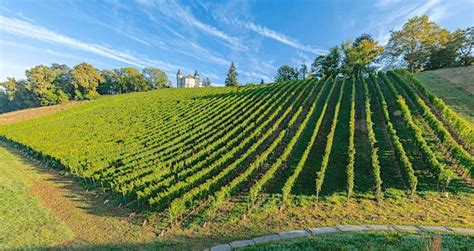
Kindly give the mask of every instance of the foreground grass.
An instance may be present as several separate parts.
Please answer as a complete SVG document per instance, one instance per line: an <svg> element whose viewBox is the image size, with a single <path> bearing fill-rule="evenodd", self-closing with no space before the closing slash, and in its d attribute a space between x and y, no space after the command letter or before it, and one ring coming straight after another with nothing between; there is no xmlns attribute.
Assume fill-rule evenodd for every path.
<svg viewBox="0 0 474 251"><path fill-rule="evenodd" d="M257 245L240 249L238 250L336 250L428 250L438 250L442 249L459 250L472 250L474 247L474 237L470 236L450 235L440 235L425 233L389 232L354 232L352 233L341 233L321 235L288 240L280 241Z"/></svg>
<svg viewBox="0 0 474 251"><path fill-rule="evenodd" d="M89 191L70 178L62 176L56 171L48 169L21 156L19 152L6 144L0 142L0 249L47 248L89 248L138 247L142 245L151 248L164 247L168 246L157 239L154 231L143 224L143 218L136 216L129 211L109 204L99 195Z"/></svg>
<svg viewBox="0 0 474 251"><path fill-rule="evenodd" d="M50 246L55 246L73 238L73 233L47 208L43 206L38 198L30 194L28 191L38 178L38 174L34 171L32 166L27 163L22 162L19 158L4 148L0 147L0 249L21 248L30 248Z"/></svg>

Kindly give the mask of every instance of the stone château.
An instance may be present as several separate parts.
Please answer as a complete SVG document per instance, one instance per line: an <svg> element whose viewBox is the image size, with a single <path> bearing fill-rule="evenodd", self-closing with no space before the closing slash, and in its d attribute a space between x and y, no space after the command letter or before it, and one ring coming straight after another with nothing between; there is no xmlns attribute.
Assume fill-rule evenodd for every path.
<svg viewBox="0 0 474 251"><path fill-rule="evenodd" d="M189 74L188 74L185 76L183 76L180 69L179 69L177 73L177 82L176 84L177 88L190 88L201 87L200 75L199 74L196 69L194 76L192 76Z"/></svg>

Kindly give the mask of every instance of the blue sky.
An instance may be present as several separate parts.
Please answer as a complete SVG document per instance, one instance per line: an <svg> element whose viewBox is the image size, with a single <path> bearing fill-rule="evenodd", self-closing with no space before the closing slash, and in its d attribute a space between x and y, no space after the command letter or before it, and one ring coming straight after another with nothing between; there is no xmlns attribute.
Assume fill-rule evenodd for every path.
<svg viewBox="0 0 474 251"><path fill-rule="evenodd" d="M238 69L240 82L259 82L261 78L267 82L272 80L277 68L285 63L298 67L304 60L308 65L319 54L323 54L331 47L345 40L354 38L362 33L369 33L384 44L388 39L390 30L399 29L407 19L413 16L426 14L442 26L451 30L474 25L474 0L436 0L418 1L384 0L369 1L357 0L311 1L305 0L213 1L175 0L171 1L137 0L72 1L60 0L0 0L0 82L8 76L24 78L24 70L39 64L63 63L72 66L81 62L88 62L101 69L131 66L138 68L149 66L165 69L174 85L176 71L180 68L186 73L200 72L202 77L209 77L214 84L223 83L230 61L234 61Z"/></svg>

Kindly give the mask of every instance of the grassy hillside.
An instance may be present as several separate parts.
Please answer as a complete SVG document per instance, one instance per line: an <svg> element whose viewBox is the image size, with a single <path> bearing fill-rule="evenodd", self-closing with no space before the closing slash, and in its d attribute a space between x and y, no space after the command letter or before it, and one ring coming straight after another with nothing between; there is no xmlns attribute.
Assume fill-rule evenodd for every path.
<svg viewBox="0 0 474 251"><path fill-rule="evenodd" d="M284 208L301 207L349 197L379 201L388 200L387 208L396 208L392 199L431 194L444 190L459 195L450 206L459 205L456 212L464 212L463 201L472 198L471 177L474 164L472 155L474 140L472 128L426 89L423 84L405 72L391 72L363 79L335 79L299 81L235 88L173 89L108 97L44 117L0 127L0 134L5 139L28 148L33 156L85 179L98 188L108 191L112 200L142 211L153 212L172 222L186 220L192 216L207 215L225 207L227 214L239 218L258 207L273 205ZM239 200L246 202L233 209L228 207L229 202ZM472 219L472 212L463 214L468 219Z"/></svg>
<svg viewBox="0 0 474 251"><path fill-rule="evenodd" d="M474 66L467 67L449 68L431 71L422 72L414 75L419 79L425 83L426 87L436 95L441 98L458 113L464 116L473 123L474 121Z"/></svg>

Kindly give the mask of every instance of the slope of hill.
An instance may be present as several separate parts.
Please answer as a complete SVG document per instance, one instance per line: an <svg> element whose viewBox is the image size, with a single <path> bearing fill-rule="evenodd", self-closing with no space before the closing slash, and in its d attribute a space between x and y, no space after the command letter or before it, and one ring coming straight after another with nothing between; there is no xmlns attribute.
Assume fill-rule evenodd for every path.
<svg viewBox="0 0 474 251"><path fill-rule="evenodd" d="M78 102L72 101L67 103L57 105L40 107L32 108L11 112L0 114L0 125L5 125L33 119L48 115L54 113L62 111L76 106L87 101Z"/></svg>
<svg viewBox="0 0 474 251"><path fill-rule="evenodd" d="M472 181L474 133L469 125L430 92L410 74L400 71L362 79L335 79L299 81L237 88L173 89L108 97L44 117L0 127L0 136L28 150L32 156L87 180L99 188L109 192L112 200L143 211L153 211L170 222L180 222L192 216L208 214L223 207L228 214L240 218L256 208L274 205L284 208L292 208L350 196L381 201L412 195L443 191L466 195L450 205L457 204L469 223L473 215L464 209L472 198ZM229 199L241 200L245 206L232 209L228 208Z"/></svg>
<svg viewBox="0 0 474 251"><path fill-rule="evenodd" d="M474 66L467 67L463 67L440 69L439 70L422 72L415 75L416 77L425 83L426 87L436 95L441 98L458 113L464 116L473 123L474 121Z"/></svg>

